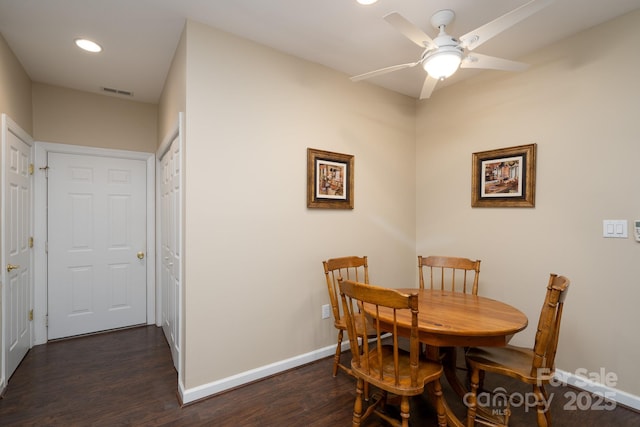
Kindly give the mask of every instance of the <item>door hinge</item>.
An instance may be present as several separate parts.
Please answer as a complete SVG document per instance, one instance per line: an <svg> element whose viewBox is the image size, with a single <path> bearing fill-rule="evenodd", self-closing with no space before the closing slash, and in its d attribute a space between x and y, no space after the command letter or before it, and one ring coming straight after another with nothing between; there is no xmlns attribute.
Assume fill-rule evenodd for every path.
<svg viewBox="0 0 640 427"><path fill-rule="evenodd" d="M29 312L29 321L33 321L34 317L33 309L32 308Z"/></svg>
<svg viewBox="0 0 640 427"><path fill-rule="evenodd" d="M45 327L48 327L48 315L45 315Z"/></svg>
<svg viewBox="0 0 640 427"><path fill-rule="evenodd" d="M33 248L34 244L34 240L33 237L29 237L28 242L28 244L29 248Z"/></svg>
<svg viewBox="0 0 640 427"><path fill-rule="evenodd" d="M34 171L34 165L32 162L30 165L29 163L28 172L29 170L29 175L33 175Z"/></svg>

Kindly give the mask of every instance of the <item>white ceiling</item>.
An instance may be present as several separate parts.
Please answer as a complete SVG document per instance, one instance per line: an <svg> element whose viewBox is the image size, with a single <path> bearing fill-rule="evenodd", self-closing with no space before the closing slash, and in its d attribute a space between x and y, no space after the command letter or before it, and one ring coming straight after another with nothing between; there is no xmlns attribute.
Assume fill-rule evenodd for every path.
<svg viewBox="0 0 640 427"><path fill-rule="evenodd" d="M384 67L418 60L423 51L382 19L390 11L397 11L432 37L436 35L428 20L439 9L453 9L457 16L446 32L458 37L527 2L523 0L381 0L370 6L362 6L351 0L0 0L0 32L33 81L98 93L105 87L134 92L134 100L156 103L186 19L192 19L345 73L345 78ZM514 60L541 47L640 7L640 0L556 0L551 5L479 47L475 52ZM417 98L424 78L424 71L418 66L371 79L367 81ZM103 45L104 51L100 55L84 53L75 47L73 40L80 36L94 39ZM474 70L460 70L448 81L448 85L479 72Z"/></svg>

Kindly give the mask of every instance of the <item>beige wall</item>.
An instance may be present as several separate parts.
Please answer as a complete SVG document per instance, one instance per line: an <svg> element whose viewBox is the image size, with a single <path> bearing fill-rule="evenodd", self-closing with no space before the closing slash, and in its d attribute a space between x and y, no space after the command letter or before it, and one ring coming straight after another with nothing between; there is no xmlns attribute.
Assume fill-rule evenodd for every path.
<svg viewBox="0 0 640 427"><path fill-rule="evenodd" d="M32 133L32 99L31 80L16 57L10 49L2 35L0 33L0 113L5 113L25 131L31 135Z"/></svg>
<svg viewBox="0 0 640 427"><path fill-rule="evenodd" d="M178 119L178 114L186 111L186 32L183 31L171 64L162 92L158 109L158 131L159 139L158 144L162 144L166 138L170 137ZM179 321L179 325L181 329L178 334L180 340L179 344L179 348L184 348L185 325L183 321ZM185 372L185 361L182 357L178 363L181 363L180 372ZM179 389L184 388L184 383L183 376L179 376ZM184 156L181 157L182 164L178 167L182 172L184 169ZM186 228L184 222L185 214L180 215L183 222L182 229ZM155 237L160 241L163 238L159 235ZM157 301L163 297L159 294ZM160 159L163 153L159 153ZM181 278L181 284L185 281ZM181 311L184 312L184 306Z"/></svg>
<svg viewBox="0 0 640 427"><path fill-rule="evenodd" d="M557 367L573 374L580 367L596 373L602 367L619 375L617 388L640 396L640 344L637 337L640 265L640 244L632 239L608 239L602 238L602 219L640 220L640 194L638 187L640 88L636 83L640 60L633 52L640 37L640 12L635 12L554 45L523 59L534 66L527 72L515 74L494 72L436 92L430 100L420 103L417 115L417 252L421 254L446 254L476 257L483 261L479 293L513 303L529 316L530 324L527 330L513 339L516 344L531 346L549 272L567 275L572 281L563 320ZM536 208L470 208L471 160L473 152L537 142L538 154Z"/></svg>
<svg viewBox="0 0 640 427"><path fill-rule="evenodd" d="M100 95L38 83L33 83L33 136L35 140L49 142L146 152L155 152L157 145L157 118L158 110L157 105L132 101L104 95Z"/></svg>
<svg viewBox="0 0 640 427"><path fill-rule="evenodd" d="M160 144L173 128L177 120L178 113L182 112L186 112L186 34L183 32L174 55L173 60L164 85L158 108L158 130L159 142Z"/></svg>
<svg viewBox="0 0 640 427"><path fill-rule="evenodd" d="M321 304L329 303L321 261L328 258L353 254L370 256L371 281L392 286L415 285L415 100L366 85L353 85L347 76L190 21L187 25L187 86L185 295L185 386L190 388L335 344L336 334L331 320L321 320ZM308 147L355 155L355 210L314 210L306 208L306 151Z"/></svg>

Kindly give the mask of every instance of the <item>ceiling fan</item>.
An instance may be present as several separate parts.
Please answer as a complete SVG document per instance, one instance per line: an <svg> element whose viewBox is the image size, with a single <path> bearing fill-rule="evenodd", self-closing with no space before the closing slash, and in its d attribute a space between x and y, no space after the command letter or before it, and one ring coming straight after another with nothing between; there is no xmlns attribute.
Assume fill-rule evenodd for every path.
<svg viewBox="0 0 640 427"><path fill-rule="evenodd" d="M429 98L438 81L449 77L459 68L493 69L511 71L520 71L527 68L528 64L470 52L485 42L519 22L549 5L554 0L531 0L523 5L464 35L457 39L446 33L446 26L452 22L455 17L455 13L449 9L437 11L431 18L431 23L440 33L433 39L397 12L393 12L384 16L385 20L399 31L412 42L425 49L418 61L388 67L351 77L354 82L411 67L422 65L427 73L420 95L420 99Z"/></svg>

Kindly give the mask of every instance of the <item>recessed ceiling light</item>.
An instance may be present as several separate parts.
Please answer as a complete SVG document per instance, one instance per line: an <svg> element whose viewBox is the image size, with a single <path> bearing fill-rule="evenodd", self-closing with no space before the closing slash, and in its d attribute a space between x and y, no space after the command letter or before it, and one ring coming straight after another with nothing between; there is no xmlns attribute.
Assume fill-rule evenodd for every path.
<svg viewBox="0 0 640 427"><path fill-rule="evenodd" d="M102 47L98 44L92 41L87 39L79 38L80 39L75 39L75 44L80 48L86 51L95 53L100 52L102 51Z"/></svg>
<svg viewBox="0 0 640 427"><path fill-rule="evenodd" d="M358 3L364 5L370 5L375 3L379 0L357 0Z"/></svg>

